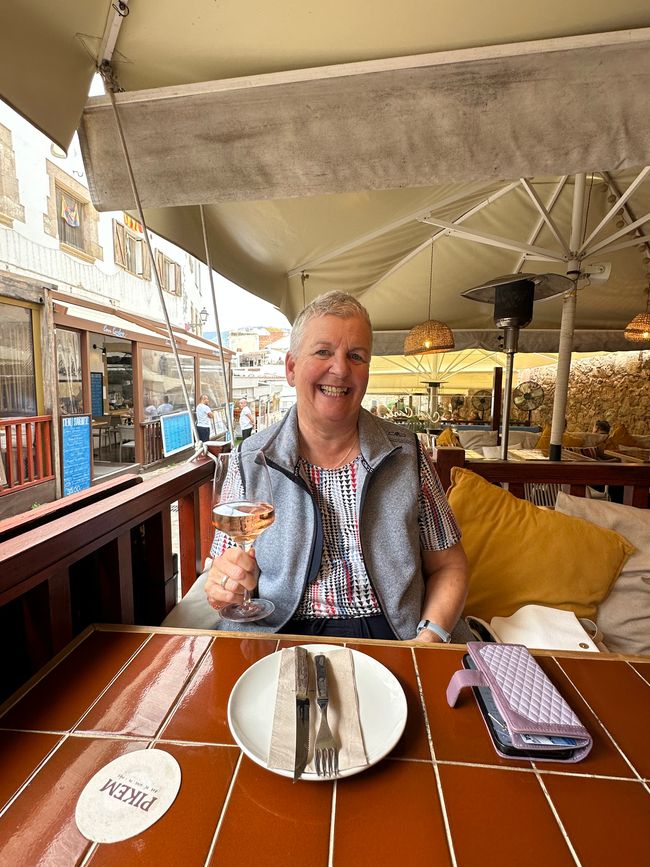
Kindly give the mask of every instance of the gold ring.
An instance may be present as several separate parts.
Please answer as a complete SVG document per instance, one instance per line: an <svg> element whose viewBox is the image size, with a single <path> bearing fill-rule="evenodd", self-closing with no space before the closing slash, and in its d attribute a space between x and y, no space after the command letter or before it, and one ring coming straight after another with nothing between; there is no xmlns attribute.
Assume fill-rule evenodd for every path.
<svg viewBox="0 0 650 867"><path fill-rule="evenodd" d="M225 589L226 584L228 580L228 577L229 576L225 575L220 579L219 583L222 588Z"/></svg>

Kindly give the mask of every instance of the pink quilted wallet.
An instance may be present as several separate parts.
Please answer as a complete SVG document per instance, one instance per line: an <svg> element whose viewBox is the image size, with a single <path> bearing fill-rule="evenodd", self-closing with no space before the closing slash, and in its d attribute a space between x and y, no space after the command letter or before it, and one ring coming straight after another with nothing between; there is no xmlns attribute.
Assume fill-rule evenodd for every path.
<svg viewBox="0 0 650 867"><path fill-rule="evenodd" d="M447 700L451 708L455 706L461 689L468 686L478 688L482 696L476 696L488 729L497 732L498 738L492 737L496 751L504 757L530 760L575 762L584 758L592 748L592 737L524 645L477 642L469 642L467 646L472 667L455 672L447 688ZM496 708L489 712L492 699Z"/></svg>

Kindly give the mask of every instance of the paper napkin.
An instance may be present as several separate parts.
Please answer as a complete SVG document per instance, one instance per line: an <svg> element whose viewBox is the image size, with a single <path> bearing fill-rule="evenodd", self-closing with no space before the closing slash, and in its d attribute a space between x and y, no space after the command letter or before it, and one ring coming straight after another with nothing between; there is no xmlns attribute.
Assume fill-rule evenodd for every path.
<svg viewBox="0 0 650 867"><path fill-rule="evenodd" d="M328 721L334 737L339 745L339 770L344 771L368 765L360 722L353 656L350 650L345 648L337 648L329 651L322 651L328 660L328 686L329 696ZM281 656L268 765L271 768L293 771L295 751L296 713L295 690L295 648L288 648L281 651ZM309 677L310 727L309 758L305 773L315 773L314 750L316 735L320 718L320 711L315 701L316 692L314 654L310 653Z"/></svg>

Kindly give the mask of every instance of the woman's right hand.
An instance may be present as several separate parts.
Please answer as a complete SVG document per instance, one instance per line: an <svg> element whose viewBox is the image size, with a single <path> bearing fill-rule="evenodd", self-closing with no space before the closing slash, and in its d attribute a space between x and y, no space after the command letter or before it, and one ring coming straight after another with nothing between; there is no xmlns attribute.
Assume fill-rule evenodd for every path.
<svg viewBox="0 0 650 867"><path fill-rule="evenodd" d="M259 570L253 549L248 553L237 547L227 548L223 554L215 558L209 570L204 587L208 603L217 611L229 604L234 603L238 604L243 601L244 589L253 590L257 585L259 577Z"/></svg>

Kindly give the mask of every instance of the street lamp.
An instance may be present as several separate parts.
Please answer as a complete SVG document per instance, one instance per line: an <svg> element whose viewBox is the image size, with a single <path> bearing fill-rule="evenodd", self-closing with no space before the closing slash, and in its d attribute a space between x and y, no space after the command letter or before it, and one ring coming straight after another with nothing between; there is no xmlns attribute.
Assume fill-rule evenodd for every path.
<svg viewBox="0 0 650 867"><path fill-rule="evenodd" d="M202 326L205 326L207 322L209 315L207 310L204 306L198 315Z"/></svg>

